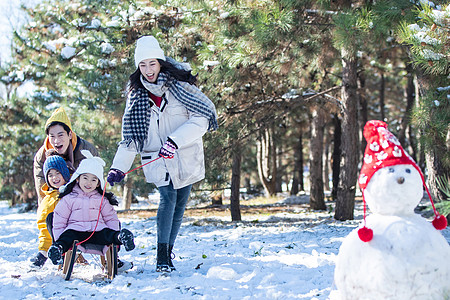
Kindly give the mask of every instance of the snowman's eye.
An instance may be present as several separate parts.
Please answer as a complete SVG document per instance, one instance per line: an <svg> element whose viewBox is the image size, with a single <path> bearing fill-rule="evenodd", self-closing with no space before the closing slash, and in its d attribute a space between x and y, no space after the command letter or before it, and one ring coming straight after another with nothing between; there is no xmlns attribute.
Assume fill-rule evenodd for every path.
<svg viewBox="0 0 450 300"><path fill-rule="evenodd" d="M406 173L411 173L411 169L408 168L406 169L405 170Z"/></svg>
<svg viewBox="0 0 450 300"><path fill-rule="evenodd" d="M395 172L394 168L390 168L388 169L389 173L394 173Z"/></svg>

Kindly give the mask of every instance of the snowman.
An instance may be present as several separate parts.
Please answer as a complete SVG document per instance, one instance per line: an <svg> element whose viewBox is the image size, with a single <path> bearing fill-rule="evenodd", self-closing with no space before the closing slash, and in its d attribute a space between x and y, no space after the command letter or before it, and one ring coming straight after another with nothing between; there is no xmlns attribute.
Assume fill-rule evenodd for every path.
<svg viewBox="0 0 450 300"><path fill-rule="evenodd" d="M423 175L414 161L403 149L395 136L387 130L387 124L381 121L368 121L364 129L364 135L367 141L363 166L360 173L359 182L363 194L364 206L364 221L361 227L351 232L344 240L340 248L337 258L334 277L335 283L342 300L369 299L383 300L390 299L400 300L425 299L450 299L450 246L438 230L444 229L447 225L445 217L438 214L430 197L435 214L435 218L431 224L419 215L414 213L414 209L422 199L424 186L429 196L429 191L425 184ZM366 201L372 213L366 219Z"/></svg>

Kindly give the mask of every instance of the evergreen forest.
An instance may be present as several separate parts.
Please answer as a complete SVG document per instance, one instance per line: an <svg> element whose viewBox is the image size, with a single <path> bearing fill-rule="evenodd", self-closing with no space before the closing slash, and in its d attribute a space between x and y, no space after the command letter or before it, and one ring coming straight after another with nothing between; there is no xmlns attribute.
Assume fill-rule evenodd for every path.
<svg viewBox="0 0 450 300"><path fill-rule="evenodd" d="M69 115L75 133L94 144L109 168L120 140L128 77L134 70L134 42L143 35L153 35L158 39L166 55L178 61L189 63L198 79L198 87L215 103L219 118L219 129L204 136L206 178L194 186L195 195L221 202L224 189L231 189L230 208L233 221L241 219L240 204L242 193L271 196L284 191L295 195L306 191L310 196L310 209L327 210L325 194L335 201L334 217L338 220L351 220L358 189L357 180L366 145L361 131L368 120L383 120L422 169L433 197L446 215L450 214L450 76L450 6L447 1L389 0L208 0L181 1L107 0L44 0L35 7L24 9L29 21L14 31L11 62L0 62L0 82L6 88L0 103L0 199L10 201L11 206L26 202L31 209L37 206L33 178L33 156L45 140L44 124L54 110L62 105ZM132 201L132 197L144 197L155 188L146 182L140 169L123 183L110 188L118 195ZM18 90L31 83L33 89L25 96L19 96ZM136 158L135 167L141 164Z"/></svg>

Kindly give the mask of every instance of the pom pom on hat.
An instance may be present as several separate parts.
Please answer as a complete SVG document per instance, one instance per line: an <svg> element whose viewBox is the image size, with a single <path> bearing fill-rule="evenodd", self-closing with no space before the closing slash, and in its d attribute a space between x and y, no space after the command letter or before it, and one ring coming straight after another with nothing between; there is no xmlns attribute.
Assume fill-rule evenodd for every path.
<svg viewBox="0 0 450 300"><path fill-rule="evenodd" d="M438 230L442 230L446 228L447 226L447 220L445 216L438 214L432 222L432 225Z"/></svg>
<svg viewBox="0 0 450 300"><path fill-rule="evenodd" d="M105 164L104 160L99 157L94 157L89 150L81 150L81 152L86 158L81 161L80 164L68 183L68 184L72 182L77 179L81 175L87 173L93 174L99 179L102 189L104 188L105 184L103 173Z"/></svg>
<svg viewBox="0 0 450 300"><path fill-rule="evenodd" d="M364 242L368 242L372 240L373 236L373 230L364 226L358 230L358 235L360 239Z"/></svg>
<svg viewBox="0 0 450 300"><path fill-rule="evenodd" d="M135 53L135 64L137 69L140 62L146 59L157 59L166 60L164 53L155 37L151 36L143 36L137 40L136 44Z"/></svg>
<svg viewBox="0 0 450 300"><path fill-rule="evenodd" d="M405 152L397 138L387 129L387 123L377 120L371 120L366 123L363 134L367 142L364 157L364 163L361 170L358 182L363 193L364 209L364 227L357 232L362 241L367 242L372 239L374 233L368 233L369 228L365 227L366 209L366 203L364 197L364 191L375 172L382 168L395 165L404 164L408 164L414 167L420 174L423 184L431 202L435 215L435 219L431 222L436 229L441 230L447 226L447 220L436 211L431 195L425 183L424 177L419 167L409 155Z"/></svg>
<svg viewBox="0 0 450 300"><path fill-rule="evenodd" d="M46 182L48 186L52 186L49 183L48 178L48 174L50 170L54 169L58 171L63 177L66 182L69 181L70 177L70 173L68 168L66 162L61 156L49 153L51 154L46 156L47 157L44 163L43 168L44 177Z"/></svg>

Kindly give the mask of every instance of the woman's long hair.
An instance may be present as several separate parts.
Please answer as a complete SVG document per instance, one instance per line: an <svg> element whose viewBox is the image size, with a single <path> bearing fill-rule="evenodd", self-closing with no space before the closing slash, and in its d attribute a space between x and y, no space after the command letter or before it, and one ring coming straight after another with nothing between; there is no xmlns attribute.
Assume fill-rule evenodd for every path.
<svg viewBox="0 0 450 300"><path fill-rule="evenodd" d="M77 180L75 180L64 186L64 190L59 194L59 198L62 198L72 192L75 185L76 183L77 185ZM119 204L117 199L115 195L111 192L105 192L105 196L103 197L107 198L110 204L113 205L117 206ZM102 195L103 195L103 191L101 187L99 185L96 189L99 194Z"/></svg>
<svg viewBox="0 0 450 300"><path fill-rule="evenodd" d="M195 84L197 80L196 76L192 75L190 69L189 71L176 66L173 63L159 59L157 59L161 66L160 72L164 72L165 73L177 80L187 82L191 84ZM139 66L136 71L130 75L129 79L128 92L132 91L139 88L144 88L140 79L142 73L140 71Z"/></svg>

